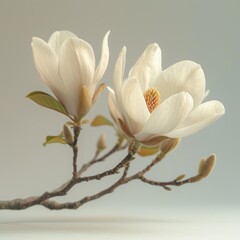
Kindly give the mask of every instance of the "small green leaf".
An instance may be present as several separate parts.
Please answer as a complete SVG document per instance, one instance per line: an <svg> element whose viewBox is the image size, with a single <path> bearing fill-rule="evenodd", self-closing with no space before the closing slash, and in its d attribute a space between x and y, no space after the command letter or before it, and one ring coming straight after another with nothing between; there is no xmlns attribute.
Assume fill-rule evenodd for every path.
<svg viewBox="0 0 240 240"><path fill-rule="evenodd" d="M159 152L160 151L160 147L158 146L154 147L150 147L142 146L141 148L137 153L141 156L145 157L146 156L150 156L155 154Z"/></svg>
<svg viewBox="0 0 240 240"><path fill-rule="evenodd" d="M164 189L168 191L169 191L173 190L171 188L167 186L163 186Z"/></svg>
<svg viewBox="0 0 240 240"><path fill-rule="evenodd" d="M68 116L68 114L65 109L63 105L60 102L50 95L46 93L40 91L36 91L27 95L26 97L30 99L36 103L44 107L54 110L63 114L67 116Z"/></svg>
<svg viewBox="0 0 240 240"><path fill-rule="evenodd" d="M110 120L105 117L101 115L97 115L99 116L96 116L94 120L92 121L91 126L101 126L105 125L109 126L113 126L113 124Z"/></svg>
<svg viewBox="0 0 240 240"><path fill-rule="evenodd" d="M43 146L45 146L49 144L56 143L66 144L65 139L64 139L62 134L61 134L57 136L48 136L47 135L46 140L43 144Z"/></svg>
<svg viewBox="0 0 240 240"><path fill-rule="evenodd" d="M180 176L176 177L175 181L181 181L184 177L185 179L185 174L181 174L183 175L178 175Z"/></svg>

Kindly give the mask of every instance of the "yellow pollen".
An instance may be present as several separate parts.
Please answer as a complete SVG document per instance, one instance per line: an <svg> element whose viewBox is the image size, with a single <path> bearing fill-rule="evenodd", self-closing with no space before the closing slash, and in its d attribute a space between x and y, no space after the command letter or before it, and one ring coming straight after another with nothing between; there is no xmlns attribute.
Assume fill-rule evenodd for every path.
<svg viewBox="0 0 240 240"><path fill-rule="evenodd" d="M156 88L152 87L154 88L149 88L144 94L145 101L147 106L150 113L160 104L160 93L157 88Z"/></svg>

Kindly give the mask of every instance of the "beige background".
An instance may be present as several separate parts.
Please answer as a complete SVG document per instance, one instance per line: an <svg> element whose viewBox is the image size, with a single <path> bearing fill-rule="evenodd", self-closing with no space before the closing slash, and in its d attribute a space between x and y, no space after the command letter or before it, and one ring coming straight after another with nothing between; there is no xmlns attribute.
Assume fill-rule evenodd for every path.
<svg viewBox="0 0 240 240"><path fill-rule="evenodd" d="M107 0L74 1L50 0L0 0L0 106L1 112L0 123L0 200L38 194L56 187L71 177L71 151L67 146L55 145L44 147L42 145L46 135L58 134L67 119L59 114L43 108L24 98L29 92L37 90L50 92L42 83L32 62L31 41L33 35L47 40L54 30L69 30L91 43L95 51L97 59L99 59L102 38L107 30L111 30L109 41L110 53L110 63L103 81L112 86L111 77L116 57L124 44L127 48L127 71L149 43L156 42L161 46L163 57L163 67L165 68L178 61L188 59L201 63L207 79L207 88L212 91L207 99L217 99L223 102L226 108L226 115L213 125L196 134L185 139L174 153L151 172L150 177L157 180L170 180L184 172L189 176L195 174L200 158L215 152L218 156L216 168L210 177L200 183L176 188L170 192L138 182L134 182L119 189L113 194L86 206L91 212L91 206L108 206L125 208L133 206L142 210L153 205L157 212L166 207L174 206L188 209L189 204L194 207L231 206L239 206L239 158L237 154L239 145L239 80L240 6L239 1L209 0L186 0L176 1L152 0L148 1L130 0L115 1ZM112 130L107 128L92 129L86 125L83 130L80 142L80 164L93 157L95 144L100 133L105 131L108 135L108 143L111 147L115 138ZM78 199L85 194L92 193L97 189L108 185L114 179L110 177L104 181L73 188L69 199ZM90 119L99 113L109 116L106 104L106 90L88 116ZM124 154L119 154L105 165L99 165L96 169L100 170L114 165ZM132 173L151 159L139 159L133 164Z"/></svg>

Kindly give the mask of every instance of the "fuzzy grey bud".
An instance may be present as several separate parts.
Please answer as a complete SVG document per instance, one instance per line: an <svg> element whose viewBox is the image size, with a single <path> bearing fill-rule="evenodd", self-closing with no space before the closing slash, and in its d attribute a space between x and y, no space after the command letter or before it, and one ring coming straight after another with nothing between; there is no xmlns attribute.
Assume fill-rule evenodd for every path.
<svg viewBox="0 0 240 240"><path fill-rule="evenodd" d="M106 142L106 135L105 134L101 134L99 138L97 143L97 147L98 151L102 151L103 150L107 147Z"/></svg>
<svg viewBox="0 0 240 240"><path fill-rule="evenodd" d="M202 159L199 164L198 174L203 178L204 178L210 175L211 172L214 167L216 160L216 155L212 154L214 155L210 155L207 159Z"/></svg>

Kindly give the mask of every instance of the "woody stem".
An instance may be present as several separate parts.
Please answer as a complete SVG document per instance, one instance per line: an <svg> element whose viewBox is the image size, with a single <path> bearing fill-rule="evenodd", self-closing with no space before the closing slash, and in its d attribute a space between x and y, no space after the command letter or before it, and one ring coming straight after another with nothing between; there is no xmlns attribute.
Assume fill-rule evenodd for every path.
<svg viewBox="0 0 240 240"><path fill-rule="evenodd" d="M77 164L78 152L78 148L77 144L79 135L80 133L81 127L79 125L75 125L77 126L74 126L73 130L74 134L74 141L72 145L73 155L73 179L76 179L77 177Z"/></svg>

